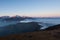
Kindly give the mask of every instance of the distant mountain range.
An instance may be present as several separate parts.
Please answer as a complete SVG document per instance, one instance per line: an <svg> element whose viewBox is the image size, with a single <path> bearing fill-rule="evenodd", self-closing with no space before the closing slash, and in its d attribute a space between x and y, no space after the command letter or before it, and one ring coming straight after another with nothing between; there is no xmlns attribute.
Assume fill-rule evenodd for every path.
<svg viewBox="0 0 60 40"><path fill-rule="evenodd" d="M5 21L20 21L26 19L34 19L39 18L37 19L44 18L50 19L53 18L60 18L60 17L32 17L22 16L22 17L18 15L14 16L11 16L13 17L7 16L2 16L1 15L0 20Z"/></svg>
<svg viewBox="0 0 60 40"><path fill-rule="evenodd" d="M2 16L1 15L0 20L5 21L18 21L26 19L32 19L32 17L23 17L25 16L22 17L17 15L15 16L11 16L13 17L7 16Z"/></svg>

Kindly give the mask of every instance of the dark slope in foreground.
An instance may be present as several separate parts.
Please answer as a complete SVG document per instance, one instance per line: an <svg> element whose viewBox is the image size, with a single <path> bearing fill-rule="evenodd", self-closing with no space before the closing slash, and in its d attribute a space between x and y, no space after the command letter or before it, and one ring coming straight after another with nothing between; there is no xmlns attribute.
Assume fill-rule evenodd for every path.
<svg viewBox="0 0 60 40"><path fill-rule="evenodd" d="M59 25L55 25L47 28L45 30L49 31L50 30L56 30L60 29L60 24L57 24Z"/></svg>
<svg viewBox="0 0 60 40"><path fill-rule="evenodd" d="M35 22L31 22L29 23L20 23L16 24L3 27L1 27L5 29L4 30L0 30L0 36L6 36L12 34L18 34L27 32L31 32L35 31L40 30L40 25L39 25Z"/></svg>
<svg viewBox="0 0 60 40"><path fill-rule="evenodd" d="M56 26L52 26L50 29L50 27L46 30L45 31L41 31L29 32L21 34L15 34L4 37L0 37L0 40L60 40L60 25L54 25ZM53 30L52 31L52 29L53 29Z"/></svg>

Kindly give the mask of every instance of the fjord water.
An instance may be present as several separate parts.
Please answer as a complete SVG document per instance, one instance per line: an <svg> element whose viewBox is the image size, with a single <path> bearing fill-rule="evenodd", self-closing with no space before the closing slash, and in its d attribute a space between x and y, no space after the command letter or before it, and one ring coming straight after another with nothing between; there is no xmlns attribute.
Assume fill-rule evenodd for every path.
<svg viewBox="0 0 60 40"><path fill-rule="evenodd" d="M35 19L37 20L35 21L42 22L40 25L44 26L40 29L44 29L50 26L56 25L60 24L60 18L43 18L39 19Z"/></svg>
<svg viewBox="0 0 60 40"><path fill-rule="evenodd" d="M36 19L36 21L46 23L56 24L60 24L60 18L42 18L40 19Z"/></svg>
<svg viewBox="0 0 60 40"><path fill-rule="evenodd" d="M36 18L34 19L27 19L20 21L9 21L11 22L0 21L0 27L3 27L8 25L15 24L22 22L23 23L34 22L38 22L38 24L44 26L40 29L44 29L50 26L51 26L55 25L60 24L60 18Z"/></svg>
<svg viewBox="0 0 60 40"><path fill-rule="evenodd" d="M55 25L60 24L60 18L38 18L34 19L26 19L22 21L19 21L24 23L31 22L39 22L37 23L43 27L40 29L44 29L50 26L51 26Z"/></svg>

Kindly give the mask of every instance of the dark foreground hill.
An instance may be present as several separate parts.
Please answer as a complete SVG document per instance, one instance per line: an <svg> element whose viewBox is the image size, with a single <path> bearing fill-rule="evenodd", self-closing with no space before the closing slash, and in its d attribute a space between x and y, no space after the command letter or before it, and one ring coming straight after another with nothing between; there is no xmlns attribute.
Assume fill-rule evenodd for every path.
<svg viewBox="0 0 60 40"><path fill-rule="evenodd" d="M60 25L54 25L56 26L52 26L50 29L50 26L47 30L43 31L40 31L30 32L19 34L15 34L9 35L5 37L0 37L0 40L60 40ZM52 29L53 29L53 30L52 31Z"/></svg>
<svg viewBox="0 0 60 40"><path fill-rule="evenodd" d="M47 31L52 30L56 30L60 29L60 24L57 25L55 25L47 28L44 30L49 30Z"/></svg>
<svg viewBox="0 0 60 40"><path fill-rule="evenodd" d="M29 23L19 23L6 26L2 27L0 27L1 28L4 30L0 30L0 36L6 36L12 34L18 34L23 33L36 31L41 29L39 28L42 27L35 22L31 22Z"/></svg>

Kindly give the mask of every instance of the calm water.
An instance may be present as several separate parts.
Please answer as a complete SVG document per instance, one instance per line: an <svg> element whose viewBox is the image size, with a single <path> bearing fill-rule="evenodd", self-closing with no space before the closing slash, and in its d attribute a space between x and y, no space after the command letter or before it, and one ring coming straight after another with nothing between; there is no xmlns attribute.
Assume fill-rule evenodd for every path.
<svg viewBox="0 0 60 40"><path fill-rule="evenodd" d="M19 22L27 23L28 22L38 22L38 24L44 26L40 29L44 29L50 26L51 26L55 25L60 24L60 19L56 18L53 19L53 18L48 19L50 18L42 18L38 19L27 19Z"/></svg>
<svg viewBox="0 0 60 40"><path fill-rule="evenodd" d="M46 18L48 19L37 19L34 21L46 23L56 24L60 24L60 19L55 18L57 19L50 19Z"/></svg>
<svg viewBox="0 0 60 40"><path fill-rule="evenodd" d="M0 22L0 27L6 26L7 25L16 24L20 22L24 23L33 22L38 22L38 24L44 26L40 29L44 29L50 26L51 26L55 25L60 24L60 19L56 18L56 19L51 18L53 19L49 18L51 19L47 18L38 18L40 19L36 18L38 19L27 19L20 21L13 21L7 22L3 21L5 22L1 21Z"/></svg>

